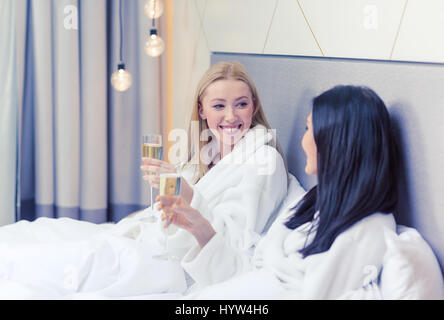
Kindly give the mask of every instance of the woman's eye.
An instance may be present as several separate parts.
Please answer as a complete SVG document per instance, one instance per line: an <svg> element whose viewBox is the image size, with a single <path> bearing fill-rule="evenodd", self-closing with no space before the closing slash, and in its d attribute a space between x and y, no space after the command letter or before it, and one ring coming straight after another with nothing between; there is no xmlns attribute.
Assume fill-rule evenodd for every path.
<svg viewBox="0 0 444 320"><path fill-rule="evenodd" d="M219 105L214 105L213 108L216 109L221 109L225 106L221 104L217 104Z"/></svg>
<svg viewBox="0 0 444 320"><path fill-rule="evenodd" d="M306 126L305 128L306 132L308 130L308 126Z"/></svg>
<svg viewBox="0 0 444 320"><path fill-rule="evenodd" d="M241 102L237 104L238 107L243 108L247 106L249 104L246 102Z"/></svg>

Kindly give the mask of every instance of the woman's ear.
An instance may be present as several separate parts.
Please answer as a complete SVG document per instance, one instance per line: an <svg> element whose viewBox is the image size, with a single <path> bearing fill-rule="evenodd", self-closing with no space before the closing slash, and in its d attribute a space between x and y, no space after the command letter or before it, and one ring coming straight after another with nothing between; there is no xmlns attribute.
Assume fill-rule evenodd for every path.
<svg viewBox="0 0 444 320"><path fill-rule="evenodd" d="M198 105L198 111L199 115L202 120L206 120L206 118L207 118L205 114L202 106L200 102Z"/></svg>

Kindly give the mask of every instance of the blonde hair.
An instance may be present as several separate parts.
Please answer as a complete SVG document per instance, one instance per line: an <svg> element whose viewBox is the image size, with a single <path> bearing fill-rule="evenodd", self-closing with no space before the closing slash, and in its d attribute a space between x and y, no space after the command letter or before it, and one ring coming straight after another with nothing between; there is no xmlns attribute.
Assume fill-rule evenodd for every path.
<svg viewBox="0 0 444 320"><path fill-rule="evenodd" d="M199 116L199 108L201 105L201 99L207 87L215 81L233 79L242 81L247 84L251 92L254 108L252 119L251 128L259 124L271 130L271 128L265 116L261 102L255 85L244 66L240 62L233 61L231 62L220 62L216 63L209 68L203 76L198 84L192 103L192 112L188 132L188 165L197 165L198 167L193 182L195 183L207 173L209 169L207 165L200 160L200 151L209 141L200 141L200 135L204 131L209 129L206 121ZM274 142L277 150L282 156L288 176L288 172L284 155L280 146L276 138ZM198 132L193 132L193 123L198 123ZM192 137L193 133L199 135Z"/></svg>

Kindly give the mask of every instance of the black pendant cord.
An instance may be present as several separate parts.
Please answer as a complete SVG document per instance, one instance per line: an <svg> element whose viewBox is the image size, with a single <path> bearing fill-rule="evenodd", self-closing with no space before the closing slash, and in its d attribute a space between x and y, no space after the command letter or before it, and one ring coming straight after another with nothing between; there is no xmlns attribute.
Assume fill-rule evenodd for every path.
<svg viewBox="0 0 444 320"><path fill-rule="evenodd" d="M122 14L122 0L119 0L119 17L120 35L120 47L119 51L120 57L120 63L122 66L123 62L123 37Z"/></svg>

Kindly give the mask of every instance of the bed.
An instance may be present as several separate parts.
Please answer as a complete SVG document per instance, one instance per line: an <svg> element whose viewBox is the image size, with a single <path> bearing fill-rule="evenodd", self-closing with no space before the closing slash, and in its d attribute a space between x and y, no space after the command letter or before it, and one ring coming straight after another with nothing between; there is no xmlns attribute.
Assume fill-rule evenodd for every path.
<svg viewBox="0 0 444 320"><path fill-rule="evenodd" d="M305 121L310 110L312 97L338 84L366 85L375 90L387 104L396 128L397 138L401 148L403 162L399 163L402 173L399 183L401 201L397 210L398 223L417 229L430 246L439 261L441 276L444 262L444 171L441 166L444 161L444 133L442 122L444 113L441 106L444 102L444 91L440 88L444 80L444 64L398 62L310 57L212 53L211 63L224 60L236 60L244 64L255 82L267 117L278 138L285 153L289 170L307 190L317 182L304 173L305 159L300 143L305 127ZM14 247L0 245L0 252L21 252L22 256L35 255L37 259L49 259L61 250L72 253L72 257L81 256L85 261L67 260L63 269L37 270L38 266L23 266L25 275L40 271L43 276L27 285L0 280L0 298L51 299L55 298L78 299L169 299L183 298L178 292L188 292L193 282L185 276L185 281L180 281L184 275L178 263L170 265L152 260L138 243L153 242L151 230L144 230L143 214L127 220L110 234L110 224L93 225L79 221L75 226L67 219L65 228L52 226L48 220L41 225L38 233L30 234L28 239L18 238L14 233L17 228L0 234L0 243L14 243ZM166 281L150 291L145 290L151 280L147 273L148 269L153 270L151 277L166 273ZM100 281L107 281L113 284L102 291L76 294L81 285L85 292L89 287L100 286ZM43 245L48 255L36 254L34 246L24 245L33 240L41 249ZM65 239L63 247L53 245L51 239ZM81 255L78 247L70 244L80 240L84 241ZM30 222L21 222L20 228L26 234ZM115 261L118 255L119 264L110 266L99 261ZM13 272L13 266L3 266L0 273Z"/></svg>

